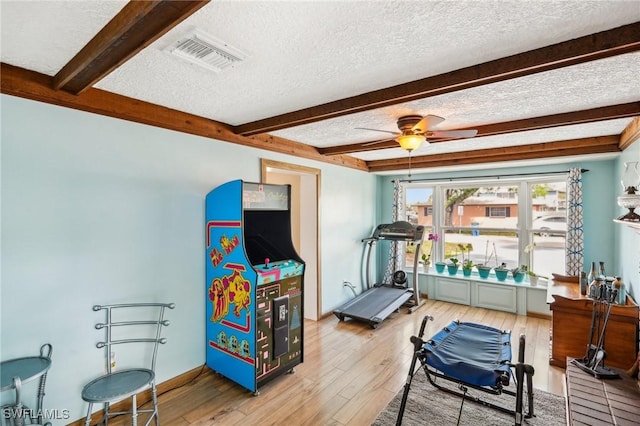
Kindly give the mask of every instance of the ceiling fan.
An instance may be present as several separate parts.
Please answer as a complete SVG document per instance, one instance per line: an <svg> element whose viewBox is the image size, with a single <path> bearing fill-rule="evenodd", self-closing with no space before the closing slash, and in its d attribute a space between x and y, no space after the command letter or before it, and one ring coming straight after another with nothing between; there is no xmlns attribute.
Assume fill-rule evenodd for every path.
<svg viewBox="0 0 640 426"><path fill-rule="evenodd" d="M477 134L477 130L429 130L434 126L438 125L446 119L433 115L427 115L423 117L419 115L406 115L398 118L397 123L400 133L377 129L365 128L357 128L359 129L376 131L390 133L396 136L395 139L402 148L410 152L416 149L429 138L469 138L473 137ZM371 145L388 141L388 139L363 144L363 146Z"/></svg>
<svg viewBox="0 0 640 426"><path fill-rule="evenodd" d="M423 117L419 115L407 115L398 118L397 123L400 133L377 129L363 128L358 129L378 131L393 134L400 147L409 152L409 179L411 179L411 153L429 138L469 138L473 137L477 134L478 130L448 130L436 131L428 130L432 127L437 125L446 119L433 115L427 115ZM371 145L388 141L388 139L385 139L363 144L363 146Z"/></svg>

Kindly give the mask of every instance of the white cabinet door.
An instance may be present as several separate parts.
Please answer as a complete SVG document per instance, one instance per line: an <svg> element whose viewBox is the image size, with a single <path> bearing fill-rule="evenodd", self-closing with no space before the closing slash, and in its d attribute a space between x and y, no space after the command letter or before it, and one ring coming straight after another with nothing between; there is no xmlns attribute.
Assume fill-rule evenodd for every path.
<svg viewBox="0 0 640 426"><path fill-rule="evenodd" d="M455 303L467 305L471 305L470 290L470 282L465 280L437 278L435 288L435 299Z"/></svg>
<svg viewBox="0 0 640 426"><path fill-rule="evenodd" d="M511 286L497 285L486 283L477 283L477 299L476 306L485 308L505 311L515 313L517 312L516 298L517 294L516 288Z"/></svg>

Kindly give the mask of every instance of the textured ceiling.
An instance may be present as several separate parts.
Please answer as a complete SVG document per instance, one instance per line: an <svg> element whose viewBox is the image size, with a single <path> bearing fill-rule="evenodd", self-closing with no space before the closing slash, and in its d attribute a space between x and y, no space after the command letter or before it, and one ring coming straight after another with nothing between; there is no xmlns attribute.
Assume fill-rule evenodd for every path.
<svg viewBox="0 0 640 426"><path fill-rule="evenodd" d="M96 88L180 110L231 125L238 125L459 69L640 21L640 1L498 1L216 1L209 3L97 83ZM318 148L358 143L384 138L385 134L355 128L364 127L396 131L396 118L408 114L435 114L447 119L436 128L442 130L483 125L640 101L640 53L631 53L423 99L275 131L269 133ZM120 1L4 1L0 2L2 62L53 76L128 2ZM422 155L618 134L632 121L630 118L435 144L425 144L413 155ZM179 59L165 49L197 28L248 54L242 63L217 73ZM407 156L400 148L351 154L366 161Z"/></svg>

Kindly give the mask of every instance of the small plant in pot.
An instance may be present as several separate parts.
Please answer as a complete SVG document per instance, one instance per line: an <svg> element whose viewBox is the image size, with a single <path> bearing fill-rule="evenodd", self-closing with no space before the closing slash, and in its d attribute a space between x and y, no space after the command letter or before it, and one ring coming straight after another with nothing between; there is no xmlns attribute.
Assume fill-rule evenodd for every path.
<svg viewBox="0 0 640 426"><path fill-rule="evenodd" d="M507 268L505 263L502 263L500 266L495 268L494 270L496 277L498 281L505 281L507 277L509 270Z"/></svg>
<svg viewBox="0 0 640 426"><path fill-rule="evenodd" d="M475 264L476 267L478 270L479 277L485 279L489 277L492 268L491 267L484 264Z"/></svg>
<svg viewBox="0 0 640 426"><path fill-rule="evenodd" d="M462 268L464 276L470 276L472 271L473 263L470 259L470 253L473 248L472 244L468 243L469 244L458 244L458 247L462 255Z"/></svg>
<svg viewBox="0 0 640 426"><path fill-rule="evenodd" d="M423 266L425 271L429 269L430 264L430 260L431 256L429 253L428 255L424 253L421 255L421 259L420 262Z"/></svg>
<svg viewBox="0 0 640 426"><path fill-rule="evenodd" d="M428 270L431 263L432 254L436 243L438 240L438 234L434 233L429 233L428 237L428 241L430 241L430 245L428 253L426 251L422 253L421 258L421 262L424 266L424 271ZM436 265L436 268L439 273L443 272L444 268L443 266L441 271Z"/></svg>
<svg viewBox="0 0 640 426"><path fill-rule="evenodd" d="M487 279L489 275L492 268L488 264L490 259L495 256L497 261L497 256L494 242L493 246L493 250L489 253L489 239L486 242L484 263L476 264L480 278Z"/></svg>
<svg viewBox="0 0 640 426"><path fill-rule="evenodd" d="M447 264L447 268L449 275L456 275L458 270L459 261L460 260L455 257L451 257L453 258L449 258L450 263Z"/></svg>
<svg viewBox="0 0 640 426"><path fill-rule="evenodd" d="M529 277L529 281L532 286L536 286L538 283L539 278L548 279L548 277L536 274L534 271L530 270L528 270L527 273Z"/></svg>
<svg viewBox="0 0 640 426"><path fill-rule="evenodd" d="M474 265L472 261L470 259L466 259L462 264L463 275L469 277L467 276L471 276L472 270Z"/></svg>
<svg viewBox="0 0 640 426"><path fill-rule="evenodd" d="M528 273L528 269L527 265L522 265L519 267L515 268L511 270L512 275L515 282L519 283L523 281L525 277Z"/></svg>

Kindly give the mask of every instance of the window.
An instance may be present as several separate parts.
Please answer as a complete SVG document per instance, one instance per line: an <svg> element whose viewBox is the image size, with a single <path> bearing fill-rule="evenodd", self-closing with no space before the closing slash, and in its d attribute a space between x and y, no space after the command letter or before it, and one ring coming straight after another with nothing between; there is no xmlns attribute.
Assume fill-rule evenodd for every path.
<svg viewBox="0 0 640 426"><path fill-rule="evenodd" d="M550 277L552 272L561 273L565 270L565 247L567 227L566 205L567 195L566 181L532 182L528 184L529 199L531 203L529 207L530 216L529 241L525 251L525 260L528 260L534 271L541 275Z"/></svg>
<svg viewBox="0 0 640 426"><path fill-rule="evenodd" d="M566 183L564 179L555 177L530 180L501 180L493 182L425 184L415 183L408 184L405 189L405 203L407 211L416 211L414 223L425 225L428 233L440 235L437 240L425 240L421 251L431 256L431 263L457 257L460 261L469 259L475 264L486 264L493 267L505 262L510 269L526 264L538 274L550 277L552 272L562 273L564 269L565 245L567 227L566 210ZM412 267L415 248L407 247L406 267Z"/></svg>
<svg viewBox="0 0 640 426"><path fill-rule="evenodd" d="M474 264L486 264L494 267L504 262L511 268L518 266L518 236L517 227L518 199L510 194L518 195L518 185L505 186L500 182L500 186L486 185L443 185L440 189L443 194L442 206L444 215L440 228L443 235L440 260L447 261L454 257L461 261L470 260Z"/></svg>
<svg viewBox="0 0 640 426"><path fill-rule="evenodd" d="M412 187L410 186L405 189L405 209L407 212L412 211L418 212L414 221L409 220L410 223L425 225L426 232L424 242L421 248L421 253L428 257L432 263L433 255L435 248L434 241L428 238L428 234L433 234L433 209L432 205L433 201L433 187L427 186ZM414 260L414 255L417 248L413 245L406 245L406 265L412 267Z"/></svg>
<svg viewBox="0 0 640 426"><path fill-rule="evenodd" d="M490 217L509 217L510 215L510 208L508 207L487 207L485 212L485 216Z"/></svg>

